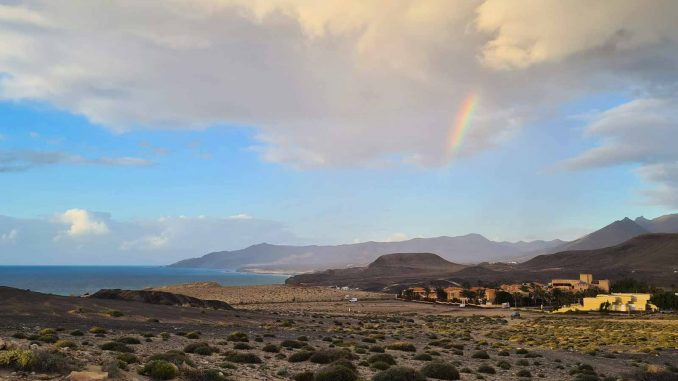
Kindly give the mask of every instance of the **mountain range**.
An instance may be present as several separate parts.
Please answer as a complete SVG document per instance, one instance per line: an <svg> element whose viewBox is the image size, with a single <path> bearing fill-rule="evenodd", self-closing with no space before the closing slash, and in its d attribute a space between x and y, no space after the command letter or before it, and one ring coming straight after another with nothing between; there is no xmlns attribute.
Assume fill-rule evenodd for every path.
<svg viewBox="0 0 678 381"><path fill-rule="evenodd" d="M459 264L476 264L484 262L523 262L541 254L581 250L592 250L616 245L643 234L654 233L678 233L678 214L671 214L652 219L639 217L634 220L624 218L573 241L567 242L562 240L519 242L502 242L492 241L479 234L471 234L453 237L418 238L397 242L369 242L340 245L321 245L299 246L275 245L264 243L251 246L241 250L213 252L201 257L184 260L171 265L177 267L210 268L215 269L237 269L243 271L262 272L301 273L331 268L361 267L368 264L384 254L401 253L433 253L448 261ZM464 271L474 271L472 267Z"/></svg>
<svg viewBox="0 0 678 381"><path fill-rule="evenodd" d="M678 234L659 233L640 235L615 246L592 250L568 251L538 256L526 262L518 264L497 263L493 264L485 263L473 266L468 266L452 263L432 253L403 253L384 255L365 267L327 270L320 272L296 275L287 280L287 284L324 286L335 285L354 287L369 290L392 290L415 284L426 285L434 284L442 285L467 281L473 283L479 281L500 283L505 282L537 281L547 282L554 278L578 278L578 273L593 273L595 278L616 280L628 277L649 281L656 285L666 286L678 283Z"/></svg>

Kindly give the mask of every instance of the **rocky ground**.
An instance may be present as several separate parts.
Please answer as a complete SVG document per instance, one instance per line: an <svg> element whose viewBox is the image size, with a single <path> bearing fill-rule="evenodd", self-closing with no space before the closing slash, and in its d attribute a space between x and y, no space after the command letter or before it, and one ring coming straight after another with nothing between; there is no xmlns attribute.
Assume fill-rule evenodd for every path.
<svg viewBox="0 0 678 381"><path fill-rule="evenodd" d="M622 315L549 315L527 312L519 319L511 320L506 310L475 310L389 300L365 300L355 304L341 301L269 303L244 304L232 312L111 300L51 296L0 287L0 380L64 379L73 369L89 371L75 374L70 379L93 380L107 372L109 378L124 380L168 379L174 377L188 381L233 380L309 380L319 381L360 379L380 381L395 380L453 379L457 372L461 380L521 380L534 379L557 380L677 380L678 372L678 317L669 315L628 316Z"/></svg>

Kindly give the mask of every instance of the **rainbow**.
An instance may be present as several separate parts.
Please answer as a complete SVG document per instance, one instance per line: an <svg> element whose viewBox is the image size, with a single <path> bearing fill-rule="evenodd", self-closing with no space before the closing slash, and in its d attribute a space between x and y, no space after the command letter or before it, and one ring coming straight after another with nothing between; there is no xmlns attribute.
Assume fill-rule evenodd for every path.
<svg viewBox="0 0 678 381"><path fill-rule="evenodd" d="M450 127L447 149L447 156L448 160L451 160L453 156L458 149L462 142L465 134L468 129L469 125L474 113L478 100L478 94L472 91L463 101L456 115L454 124Z"/></svg>

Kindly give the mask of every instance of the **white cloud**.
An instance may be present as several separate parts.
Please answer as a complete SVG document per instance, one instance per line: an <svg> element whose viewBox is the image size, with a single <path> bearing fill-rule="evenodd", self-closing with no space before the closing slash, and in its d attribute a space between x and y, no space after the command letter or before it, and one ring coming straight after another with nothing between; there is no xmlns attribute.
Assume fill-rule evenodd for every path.
<svg viewBox="0 0 678 381"><path fill-rule="evenodd" d="M117 220L107 214L78 209L71 209L50 218L30 219L14 218L0 215L0 261L4 264L151 264L166 265L179 260L202 255L214 251L235 250L263 242L282 244L303 244L308 242L300 239L279 222L257 219L238 219L201 216L170 216L149 220Z"/></svg>
<svg viewBox="0 0 678 381"><path fill-rule="evenodd" d="M468 93L480 93L480 101L463 143L453 158L473 154L505 141L525 122L547 115L563 102L585 92L608 91L654 96L675 92L677 55L675 18L678 8L677 2L646 3L637 1L601 2L525 1L518 6L502 1L473 2L444 0L381 2L334 0L315 2L287 0L175 1L160 2L69 2L37 1L0 8L0 16L13 21L0 24L0 100L38 100L81 115L117 131L139 128L202 128L227 122L257 128L255 151L265 160L301 167L349 165L378 166L395 164L442 165L448 161L446 150L455 116Z"/></svg>
<svg viewBox="0 0 678 381"><path fill-rule="evenodd" d="M409 239L409 237L406 233L396 232L387 237L382 241L385 242L395 242L404 241Z"/></svg>
<svg viewBox="0 0 678 381"><path fill-rule="evenodd" d="M0 173L5 172L20 172L43 166L63 164L78 165L130 166L148 166L153 164L153 162L145 159L133 157L111 157L87 158L79 155L55 151L40 151L32 150L14 151L6 150L0 152Z"/></svg>
<svg viewBox="0 0 678 381"><path fill-rule="evenodd" d="M240 213L235 215L229 216L229 219L252 219L253 217L249 215L244 213Z"/></svg>
<svg viewBox="0 0 678 381"><path fill-rule="evenodd" d="M598 145L583 153L562 163L562 167L574 170L624 164L637 164L636 173L643 179L658 186L654 189L643 191L657 203L678 208L678 151L676 142L678 142L678 98L649 98L634 100L592 116L585 130L585 136L598 140Z"/></svg>
<svg viewBox="0 0 678 381"><path fill-rule="evenodd" d="M97 216L93 215L92 213L82 209L70 209L57 216L58 220L63 223L69 225L69 229L65 232L72 237L77 237L91 235L100 235L109 233L109 229L107 225L103 220L97 219Z"/></svg>
<svg viewBox="0 0 678 381"><path fill-rule="evenodd" d="M616 51L623 52L649 45L657 45L669 42L675 42L678 35L678 25L675 21L678 9L674 1L657 1L647 2L635 0L619 0L612 3L602 1L572 0L566 1L523 0L519 4L502 0L488 0L479 6L477 24L480 30L495 34L494 38L482 47L482 57L485 64L491 67L504 69L511 68L523 68L537 64L564 60L572 56L595 50L605 50L611 53Z"/></svg>
<svg viewBox="0 0 678 381"><path fill-rule="evenodd" d="M0 244L15 244L18 236L18 232L17 229L12 229L7 232L0 234Z"/></svg>

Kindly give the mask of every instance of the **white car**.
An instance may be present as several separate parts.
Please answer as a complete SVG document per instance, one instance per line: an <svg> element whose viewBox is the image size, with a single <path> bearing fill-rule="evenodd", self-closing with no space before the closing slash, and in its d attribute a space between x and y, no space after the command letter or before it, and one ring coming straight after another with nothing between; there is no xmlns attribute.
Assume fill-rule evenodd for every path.
<svg viewBox="0 0 678 381"><path fill-rule="evenodd" d="M358 299L356 298L353 298L349 299L349 302L352 303L357 303L358 301Z"/></svg>

